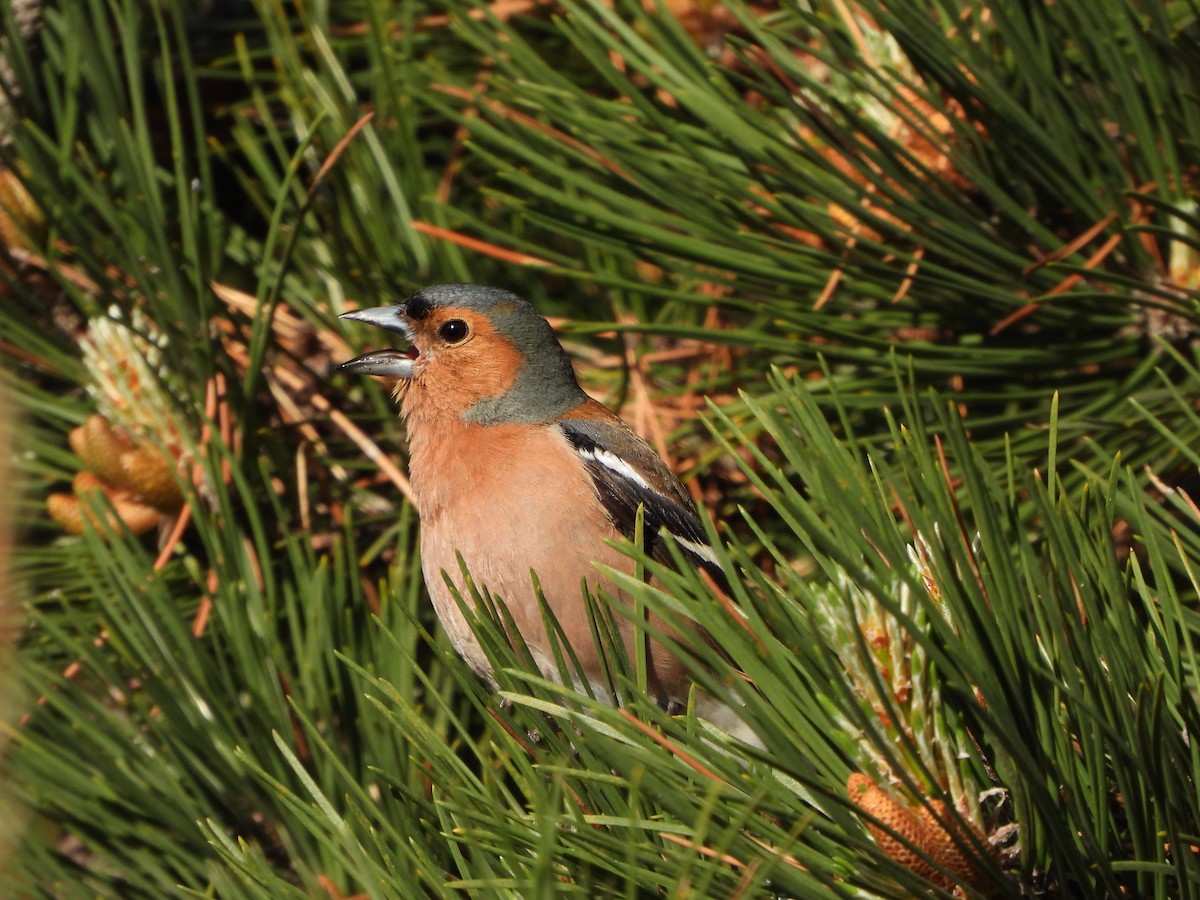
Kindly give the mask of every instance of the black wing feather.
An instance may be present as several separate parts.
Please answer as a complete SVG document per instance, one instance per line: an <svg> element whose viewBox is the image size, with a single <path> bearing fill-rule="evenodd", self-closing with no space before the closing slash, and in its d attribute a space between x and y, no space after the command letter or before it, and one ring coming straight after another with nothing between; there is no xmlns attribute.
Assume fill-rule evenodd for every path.
<svg viewBox="0 0 1200 900"><path fill-rule="evenodd" d="M677 538L676 545L690 562L707 572L722 589L728 592L728 582L721 568L710 559L700 555L683 541L706 548L710 546L706 533L688 498L687 505L622 475L596 459L596 454L612 452L588 433L595 428L592 422L566 420L558 423L570 443L579 452L599 497L618 531L631 541L635 539L637 513L639 506L643 509L643 551L659 562L670 566L673 559L663 540L663 530ZM649 447L644 449L663 470L662 475L669 478L674 494L687 499L686 493Z"/></svg>

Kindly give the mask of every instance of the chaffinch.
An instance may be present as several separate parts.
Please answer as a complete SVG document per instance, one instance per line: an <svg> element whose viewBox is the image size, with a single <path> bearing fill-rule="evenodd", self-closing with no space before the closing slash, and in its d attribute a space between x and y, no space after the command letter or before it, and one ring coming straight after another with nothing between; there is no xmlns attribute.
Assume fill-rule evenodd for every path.
<svg viewBox="0 0 1200 900"><path fill-rule="evenodd" d="M459 552L473 580L502 599L544 676L558 676L530 574L536 571L542 592L584 669L602 697L601 663L590 629L582 585L620 599L622 595L596 565L632 573L633 561L608 542L620 537L633 539L638 507L642 506L645 549L663 562L672 558L663 540L672 540L685 557L723 583L723 576L688 493L658 455L614 413L588 395L578 386L570 360L547 322L528 302L505 290L473 284L448 284L420 289L401 304L344 313L341 318L369 323L403 335L409 347L371 352L340 365L342 371L396 377L395 391L408 431L410 477L422 527L421 556L424 579L437 614L457 652L485 679L491 674L487 657L468 627L443 577L460 582ZM665 709L678 709L691 687L683 663L653 641L647 654L649 687ZM702 696L698 711L716 724L741 732L725 705ZM617 616L627 648L632 654L633 623Z"/></svg>

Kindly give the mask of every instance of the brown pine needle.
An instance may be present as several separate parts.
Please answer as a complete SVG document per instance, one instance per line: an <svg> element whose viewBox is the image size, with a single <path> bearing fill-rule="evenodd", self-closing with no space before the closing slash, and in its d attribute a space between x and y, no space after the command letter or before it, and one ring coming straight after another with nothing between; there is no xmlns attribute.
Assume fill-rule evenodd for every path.
<svg viewBox="0 0 1200 900"><path fill-rule="evenodd" d="M642 722L625 709L618 709L619 713L637 728L642 731L667 750L699 774L714 781L721 781L718 775L709 769L677 745L648 725Z"/></svg>
<svg viewBox="0 0 1200 900"><path fill-rule="evenodd" d="M319 169L309 187L305 200L305 206L312 202L320 185L328 173L343 154L350 143L374 117L374 112L370 111L358 119L338 142Z"/></svg>
<svg viewBox="0 0 1200 900"><path fill-rule="evenodd" d="M415 499L409 479L379 446L350 420L345 414L331 408L328 402L318 395L314 395L313 400L314 406L329 416L330 421L342 430L387 477L400 491L410 503L415 504Z"/></svg>
<svg viewBox="0 0 1200 900"><path fill-rule="evenodd" d="M597 163L623 179L632 182L636 180L616 164L585 143L561 131L496 101L476 96L470 91L456 86L443 84L433 84L431 88L445 94L483 106L497 115L518 123L533 130L551 137Z"/></svg>
<svg viewBox="0 0 1200 900"><path fill-rule="evenodd" d="M520 265L546 267L556 265L552 262L535 256L504 248L498 245L445 228L418 220L411 223L413 229L428 236L447 241L494 258Z"/></svg>

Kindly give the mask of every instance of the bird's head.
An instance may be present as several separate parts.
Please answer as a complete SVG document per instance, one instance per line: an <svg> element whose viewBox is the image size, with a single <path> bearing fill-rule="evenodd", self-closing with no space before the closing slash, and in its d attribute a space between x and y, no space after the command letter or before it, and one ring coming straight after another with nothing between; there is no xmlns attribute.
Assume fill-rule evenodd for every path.
<svg viewBox="0 0 1200 900"><path fill-rule="evenodd" d="M571 364L548 322L526 301L506 290L474 284L452 284L427 287L413 294L400 304L348 312L339 317L368 323L403 335L408 345L405 349L386 349L364 354L337 367L342 371L395 377L407 413L419 407L433 408L478 425L552 422L587 398L575 379Z"/></svg>

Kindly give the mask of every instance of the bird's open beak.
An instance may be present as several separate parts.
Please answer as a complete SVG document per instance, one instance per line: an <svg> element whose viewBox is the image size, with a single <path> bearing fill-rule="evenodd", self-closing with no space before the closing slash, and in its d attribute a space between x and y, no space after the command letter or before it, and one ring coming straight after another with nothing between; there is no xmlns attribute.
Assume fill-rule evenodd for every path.
<svg viewBox="0 0 1200 900"><path fill-rule="evenodd" d="M384 349L368 353L343 363L337 367L338 370L360 374L383 375L401 378L411 378L414 374L414 364L420 352L412 343L414 331L405 318L401 306L386 306L353 311L341 314L338 318L364 322L401 334L411 345L404 350Z"/></svg>

